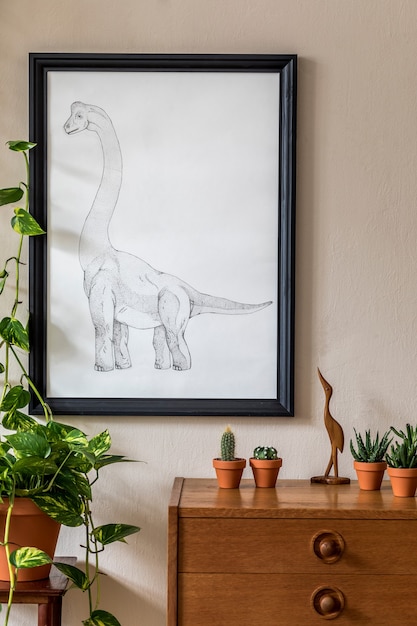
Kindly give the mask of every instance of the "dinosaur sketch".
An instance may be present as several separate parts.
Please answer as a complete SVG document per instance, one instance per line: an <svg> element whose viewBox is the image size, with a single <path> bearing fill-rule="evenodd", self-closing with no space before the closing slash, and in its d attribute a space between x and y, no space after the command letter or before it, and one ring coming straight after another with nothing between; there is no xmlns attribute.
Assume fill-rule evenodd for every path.
<svg viewBox="0 0 417 626"><path fill-rule="evenodd" d="M81 232L79 244L79 260L84 273L84 289L88 299L90 313L95 332L95 370L100 371L129 368L131 363L128 347L129 327L140 329L154 329L153 344L155 355L155 368L162 369L186 370L191 368L191 356L184 336L188 322L191 318L203 313L244 314L256 312L270 305L271 301L258 304L245 304L199 292L175 276L156 270L143 260L131 254L115 249L110 241L108 229L118 198L122 182L122 157L118 139L111 120L104 110L94 105L75 102L71 105L71 115L63 127L69 136L86 130L96 132L101 142L103 157L103 173L96 195Z"/></svg>

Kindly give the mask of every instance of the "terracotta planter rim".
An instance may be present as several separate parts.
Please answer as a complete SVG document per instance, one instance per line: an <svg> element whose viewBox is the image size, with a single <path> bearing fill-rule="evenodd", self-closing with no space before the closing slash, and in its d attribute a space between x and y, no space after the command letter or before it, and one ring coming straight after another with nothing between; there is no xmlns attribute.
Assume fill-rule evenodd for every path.
<svg viewBox="0 0 417 626"><path fill-rule="evenodd" d="M249 461L251 467L268 468L274 468L279 467L279 469L282 465L282 459L283 458L279 457L276 459L257 459L254 457L250 457Z"/></svg>
<svg viewBox="0 0 417 626"><path fill-rule="evenodd" d="M386 461L374 462L361 462L354 460L353 465L354 463L354 468L363 471L376 471L380 470L385 469L387 468L387 464Z"/></svg>
<svg viewBox="0 0 417 626"><path fill-rule="evenodd" d="M246 459L242 458L236 458L231 461L224 461L220 458L213 458L213 466L222 469L228 470L232 470L238 468L242 468L246 467Z"/></svg>
<svg viewBox="0 0 417 626"><path fill-rule="evenodd" d="M413 468L397 468L388 466L387 471L389 475L394 476L413 477L417 477L417 467Z"/></svg>
<svg viewBox="0 0 417 626"><path fill-rule="evenodd" d="M15 497L13 508L13 516L24 515L39 515L39 511L41 510L35 502L30 498L26 496ZM0 502L0 512L8 508L9 504L9 498L4 496L2 504Z"/></svg>

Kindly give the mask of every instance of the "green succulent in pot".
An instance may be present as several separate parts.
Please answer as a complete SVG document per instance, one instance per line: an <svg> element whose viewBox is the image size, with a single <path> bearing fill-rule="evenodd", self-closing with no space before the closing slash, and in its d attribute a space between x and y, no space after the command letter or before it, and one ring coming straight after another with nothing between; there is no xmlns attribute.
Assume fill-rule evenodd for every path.
<svg viewBox="0 0 417 626"><path fill-rule="evenodd" d="M84 626L121 626L115 616L100 608L99 572L99 555L108 544L117 541L124 542L126 537L140 530L137 526L119 523L96 526L93 517L93 486L100 477L105 467L128 460L123 456L110 454L111 438L107 430L90 437L77 428L57 421L27 372L24 355L30 351L27 312L23 311L20 293L20 274L25 236L43 236L44 231L29 212L29 152L36 144L23 141L12 141L7 143L10 149L23 155L26 168L26 181L15 187L0 189L0 206L14 205L22 200L23 206L14 208L10 225L17 236L16 254L5 260L0 272L0 295L4 298L6 288L13 288L14 295L10 310L0 321L0 412L2 425L6 432L0 439L0 500L7 508L3 535L0 542L4 547L9 568L10 592L4 623L7 626L13 599L13 595L20 572L24 569L42 566L51 562L51 557L35 546L23 546L13 550L9 540L13 509L18 498L29 498L54 521L69 527L85 527L85 565L83 569L63 563L53 562L88 598L88 618L82 622ZM31 417L26 412L31 396L29 390L36 396L44 411L43 421ZM16 370L20 372L18 383L11 382Z"/></svg>
<svg viewBox="0 0 417 626"><path fill-rule="evenodd" d="M378 431L373 439L370 430L365 431L365 435L364 437L354 429L356 442L356 447L355 449L353 439L350 440L350 449L355 462L375 463L384 461L386 453L390 444L392 441L392 436L390 439L390 431L385 432L380 439Z"/></svg>
<svg viewBox="0 0 417 626"><path fill-rule="evenodd" d="M417 468L417 425L414 427L407 423L405 432L392 427L391 430L401 440L394 443L391 447L389 453L387 453L386 458L389 467L396 468Z"/></svg>

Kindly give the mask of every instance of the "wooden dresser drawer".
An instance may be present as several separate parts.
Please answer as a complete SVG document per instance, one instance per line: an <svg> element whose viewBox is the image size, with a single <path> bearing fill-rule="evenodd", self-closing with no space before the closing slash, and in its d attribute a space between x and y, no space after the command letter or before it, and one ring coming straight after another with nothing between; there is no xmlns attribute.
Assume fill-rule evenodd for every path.
<svg viewBox="0 0 417 626"><path fill-rule="evenodd" d="M351 572L417 574L417 547L411 551L409 547L417 544L417 521L379 520L308 520L226 519L214 518L208 519L184 518L179 521L179 551L178 572L267 573L321 573L330 570L335 573L347 573ZM334 540L334 555L329 556L321 546Z"/></svg>
<svg viewBox="0 0 417 626"><path fill-rule="evenodd" d="M336 486L311 485L309 481L278 480L276 489L257 489L251 480L243 480L239 489L219 489L214 479L176 479L169 506L168 559L168 597L167 626L253 626L261 623L267 626L318 626L333 620L339 626L358 624L369 626L415 626L417 622L415 581L417 572L417 498L395 498L388 482L377 492L361 492L356 483Z"/></svg>
<svg viewBox="0 0 417 626"><path fill-rule="evenodd" d="M327 586L341 590L344 598L344 606L334 623L341 626L356 624L372 626L414 626L416 622L415 595L412 579L406 576L389 576L340 575L319 577L310 575L220 574L179 574L178 623L182 626L253 626L260 623L269 626L322 626L330 621L317 612L313 605L314 594L317 589Z"/></svg>

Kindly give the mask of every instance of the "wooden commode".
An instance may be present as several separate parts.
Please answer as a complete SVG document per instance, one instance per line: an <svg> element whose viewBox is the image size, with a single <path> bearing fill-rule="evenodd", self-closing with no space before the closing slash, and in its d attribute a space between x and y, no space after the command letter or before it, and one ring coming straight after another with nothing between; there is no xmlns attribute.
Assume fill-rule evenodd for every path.
<svg viewBox="0 0 417 626"><path fill-rule="evenodd" d="M415 626L417 622L416 580L417 568L417 502L415 498L398 498L393 496L389 482L384 482L381 491L367 492L359 490L357 483L333 486L316 484L301 480L279 480L275 489L255 488L253 480L243 480L239 489L219 489L215 479L191 479L175 478L169 509L168 548L168 609L167 626L253 626L260 623L269 626L315 626L332 620L341 625L362 624L378 626Z"/></svg>

